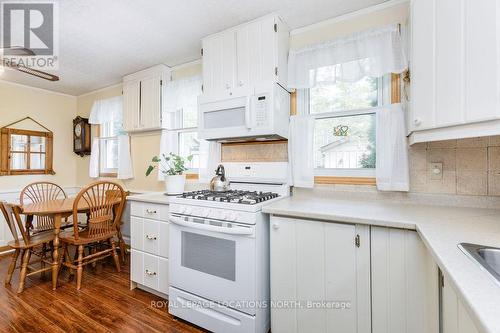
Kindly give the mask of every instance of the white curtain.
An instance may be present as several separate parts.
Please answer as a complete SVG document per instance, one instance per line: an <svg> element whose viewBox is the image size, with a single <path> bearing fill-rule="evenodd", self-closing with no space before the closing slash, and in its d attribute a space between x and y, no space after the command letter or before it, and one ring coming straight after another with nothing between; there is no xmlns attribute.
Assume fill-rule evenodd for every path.
<svg viewBox="0 0 500 333"><path fill-rule="evenodd" d="M116 97L100 100L95 101L92 107L89 119L89 124L102 124L108 122L122 122L123 116L123 99L121 95Z"/></svg>
<svg viewBox="0 0 500 333"><path fill-rule="evenodd" d="M199 180L202 183L209 183L211 179L215 176L215 171L217 167L221 162L221 143L212 141L201 140L200 145L200 157Z"/></svg>
<svg viewBox="0 0 500 333"><path fill-rule="evenodd" d="M131 157L130 144L130 136L122 134L118 136L118 164L117 179L130 179L134 177L133 173L133 169Z"/></svg>
<svg viewBox="0 0 500 333"><path fill-rule="evenodd" d="M160 149L159 156L161 160L163 155L168 155L171 153L178 154L178 132L174 131L163 130L161 134L160 145ZM164 174L158 169L158 180L164 180Z"/></svg>
<svg viewBox="0 0 500 333"><path fill-rule="evenodd" d="M380 77L388 73L402 73L407 66L406 57L402 45L398 24L393 25L353 34L348 36L323 43L311 45L303 48L290 50L288 65L288 87L293 88L310 88L322 82L333 82L337 80L354 82L365 76Z"/></svg>
<svg viewBox="0 0 500 333"><path fill-rule="evenodd" d="M122 123L123 119L123 97L120 96L95 101L93 105L89 119L89 123L99 125L110 122L115 122ZM121 132L118 137L118 166L117 179L128 179L133 178L133 172L130 148L130 137L125 132ZM97 137L93 142L90 165L89 168L89 176L93 178L99 177L99 140Z"/></svg>
<svg viewBox="0 0 500 333"><path fill-rule="evenodd" d="M376 115L376 178L378 190L385 191L409 191L409 168L407 142L405 126L405 118L402 106L401 104L393 104L377 109Z"/></svg>
<svg viewBox="0 0 500 333"><path fill-rule="evenodd" d="M196 75L182 79L170 81L166 85L164 91L164 114L166 121L167 129L178 129L186 126L182 122L182 113L187 114L198 111L198 96L201 95L202 79L201 75Z"/></svg>
<svg viewBox="0 0 500 333"><path fill-rule="evenodd" d="M295 115L290 118L288 146L289 162L289 179L288 181L290 186L312 188L314 185L314 154L313 149L314 135L314 119L307 115Z"/></svg>
<svg viewBox="0 0 500 333"><path fill-rule="evenodd" d="M89 177L92 178L98 178L100 174L99 165L99 157L100 153L99 148L100 145L99 138L94 138L93 141L91 149L91 153L89 165Z"/></svg>

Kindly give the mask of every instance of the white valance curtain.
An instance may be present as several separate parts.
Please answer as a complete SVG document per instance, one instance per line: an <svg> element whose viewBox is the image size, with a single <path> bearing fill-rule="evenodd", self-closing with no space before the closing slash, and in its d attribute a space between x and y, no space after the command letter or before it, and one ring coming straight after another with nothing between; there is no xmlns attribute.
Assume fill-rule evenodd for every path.
<svg viewBox="0 0 500 333"><path fill-rule="evenodd" d="M118 96L112 98L104 99L95 101L92 108L89 118L89 124L102 124L108 122L122 122L123 118L123 100L122 96Z"/></svg>
<svg viewBox="0 0 500 333"><path fill-rule="evenodd" d="M384 107L378 108L376 114L376 176L377 188L382 191L409 191L409 168L405 118L403 108L401 104L393 104Z"/></svg>
<svg viewBox="0 0 500 333"><path fill-rule="evenodd" d="M108 122L117 122L122 123L123 119L123 100L122 96L118 96L112 98L95 101L93 105L89 119L89 124L101 125ZM122 132L118 135L118 162L117 179L129 179L133 178L133 169L130 148L130 138L126 133ZM99 163L100 149L99 138L94 138L93 141L89 167L89 176L92 178L97 178L100 174L100 168Z"/></svg>
<svg viewBox="0 0 500 333"><path fill-rule="evenodd" d="M402 45L399 25L396 24L353 34L345 37L322 43L307 46L303 48L290 50L288 65L288 87L297 89L310 88L324 81L335 82L336 80L354 82L365 76L380 77L389 73L401 73L406 69L407 65L406 57Z"/></svg>
<svg viewBox="0 0 500 333"><path fill-rule="evenodd" d="M198 108L198 97L202 92L201 88L202 86L202 78L200 75L196 75L181 79L168 82L164 89L164 114L166 121L167 129L178 129L184 127L182 120L182 113L186 114L190 112L197 112Z"/></svg>

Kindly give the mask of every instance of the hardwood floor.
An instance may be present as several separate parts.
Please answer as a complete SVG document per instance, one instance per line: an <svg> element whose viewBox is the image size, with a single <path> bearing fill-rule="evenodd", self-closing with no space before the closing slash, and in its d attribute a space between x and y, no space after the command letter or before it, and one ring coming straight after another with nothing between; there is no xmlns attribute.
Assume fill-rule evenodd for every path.
<svg viewBox="0 0 500 333"><path fill-rule="evenodd" d="M0 256L0 332L101 332L202 332L204 331L183 321L174 319L168 312L167 303L161 298L138 289L130 290L129 273L129 265L124 266L121 273L116 272L111 262L105 262L100 272L89 267L84 270L82 289L77 292L75 280L69 281L67 272L63 272L56 291L52 291L49 273L43 280L38 274L27 278L24 292L20 294L16 293L19 278L17 269L13 277L11 286L4 286L3 282L11 256Z"/></svg>

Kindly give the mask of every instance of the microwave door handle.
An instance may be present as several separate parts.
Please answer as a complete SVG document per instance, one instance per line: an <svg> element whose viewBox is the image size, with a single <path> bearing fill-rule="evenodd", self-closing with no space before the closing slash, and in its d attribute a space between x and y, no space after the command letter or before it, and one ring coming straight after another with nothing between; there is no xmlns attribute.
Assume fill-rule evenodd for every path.
<svg viewBox="0 0 500 333"><path fill-rule="evenodd" d="M246 99L245 112L245 125L247 129L252 129L252 123L250 105L250 97L247 97Z"/></svg>
<svg viewBox="0 0 500 333"><path fill-rule="evenodd" d="M171 223L181 226L193 229L208 231L218 232L226 234L235 235L250 235L254 232L249 228L246 230L242 230L243 228L234 229L223 227L219 227L210 225L194 223L190 222L185 222L182 218L171 216L169 219Z"/></svg>

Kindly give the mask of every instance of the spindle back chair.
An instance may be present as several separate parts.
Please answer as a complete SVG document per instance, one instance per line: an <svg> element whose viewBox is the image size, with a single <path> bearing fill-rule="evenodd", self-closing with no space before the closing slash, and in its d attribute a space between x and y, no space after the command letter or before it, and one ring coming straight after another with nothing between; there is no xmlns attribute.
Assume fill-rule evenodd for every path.
<svg viewBox="0 0 500 333"><path fill-rule="evenodd" d="M47 245L51 243L53 239L53 235L48 233L43 233L35 235L30 235L29 231L26 227L21 218L21 207L17 205L11 204L0 200L0 208L11 232L13 239L7 245L14 250L5 280L5 284L10 284L14 270L20 268L20 280L18 288L18 293L23 292L26 277L35 274L51 270L52 262L46 259L46 253L45 249ZM36 269L29 267L30 259L32 254L40 255L41 269ZM22 258L20 266L16 267L18 258L20 253ZM40 247L42 245L44 249L40 251L35 251L35 247ZM46 269L45 264L50 264Z"/></svg>
<svg viewBox="0 0 500 333"><path fill-rule="evenodd" d="M20 192L20 206L25 205L27 200L33 203L68 198L65 192L59 185L49 182L36 182L28 185ZM36 216L34 219L34 223L32 232L37 233L54 229L54 219L50 216Z"/></svg>

